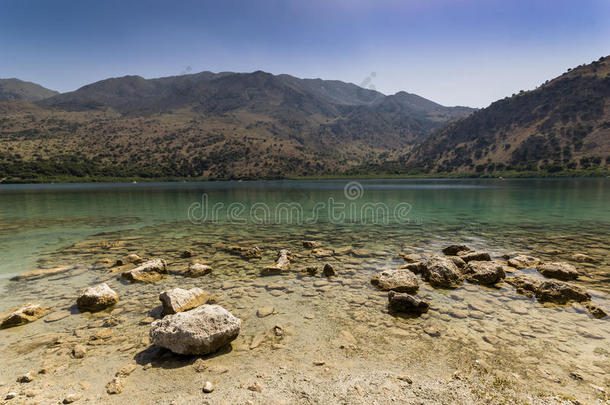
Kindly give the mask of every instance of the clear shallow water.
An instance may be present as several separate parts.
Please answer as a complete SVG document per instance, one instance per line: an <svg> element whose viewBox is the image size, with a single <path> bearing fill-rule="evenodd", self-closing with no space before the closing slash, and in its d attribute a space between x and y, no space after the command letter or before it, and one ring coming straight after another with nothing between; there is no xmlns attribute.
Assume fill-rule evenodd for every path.
<svg viewBox="0 0 610 405"><path fill-rule="evenodd" d="M449 378L454 371L471 375L474 365L485 364L493 384L530 393L564 394L587 403L606 397L597 388L609 389L610 327L608 319L594 320L581 305L552 306L518 294L510 284L491 289L467 283L454 290L436 289L421 281L418 295L432 302L430 312L419 318L394 317L387 312L387 294L372 287L369 278L378 271L402 265L397 254L429 255L452 243L466 243L497 258L506 253L525 252L549 261L570 261L584 274L576 283L592 293L593 303L610 312L610 247L610 181L606 179L575 180L377 180L348 185L348 181L295 181L143 184L0 186L0 274L0 312L33 300L73 314L56 322L39 321L3 332L0 354L12 359L0 373L0 378L11 381L30 364L66 362L73 344L89 342L90 336L103 328L104 317L116 319L115 336L99 346L91 346L86 362L70 364L70 369L51 377L58 388L82 374L90 380L93 402L110 401L103 386L125 362L146 363L148 325L140 320L150 316L157 317L158 295L163 289L200 287L216 296L219 303L244 320L242 331L231 352L205 361L230 368L226 374L214 377L220 386L264 371L273 375L276 366L290 364L293 371L322 358L336 365L319 382L306 371L303 390L320 385L342 386L346 374L363 379L389 370L426 379ZM161 397L170 389L188 393L198 385L184 359L154 359L155 366L172 368L172 375L148 371L144 383L131 385L127 395ZM129 253L167 259L171 274L165 281L150 285L129 285L116 278L121 269L108 265ZM82 288L105 281L120 294L121 302L111 313L92 318L73 309L75 296ZM295 254L290 274L261 278L259 269L272 263L278 250L286 248ZM60 265L77 265L75 269L59 275L26 282L9 281L10 274ZM340 274L335 278L309 277L299 272L309 265L320 266L330 262ZM209 276L193 279L181 274L192 260L211 265L215 269ZM226 251L225 246L261 247L261 260L247 260ZM302 240L316 240L333 253L319 257L302 246ZM63 343L31 345L38 335L60 334ZM573 253L584 253L598 260L596 264L575 263L570 259ZM256 308L273 305L277 312L268 318L257 319ZM277 323L286 329L286 336L280 340L269 332ZM349 403L369 403L386 397L346 398ZM238 395L216 398L221 402L245 400ZM285 389L276 379L266 383L272 393L274 385ZM182 258L184 249L194 250L193 258ZM465 404L480 400L459 396ZM336 401L321 395L320 404ZM448 402L450 395L430 402ZM291 370L293 379L303 377Z"/></svg>
<svg viewBox="0 0 610 405"><path fill-rule="evenodd" d="M8 275L30 270L42 255L103 231L137 228L154 224L189 222L189 208L207 195L207 217L195 209L193 220L205 219L199 226L209 227L217 223L233 225L243 223L254 233L264 213L258 209L258 218L253 218L251 209L254 204L264 204L269 208L266 222L290 225L296 230L316 230L316 224L356 233L365 243L367 230L383 226L408 236L451 238L450 232L457 232L470 238L486 240L520 232L543 238L547 235L570 234L599 235L610 231L610 179L558 180L382 180L360 181L362 188L356 198L348 199L343 191L348 181L278 181L256 182L182 183L37 185L0 185L0 243L3 259L0 263L0 275ZM364 211L361 206L367 203L383 203L388 207L387 214L371 215L372 211ZM302 221L298 221L297 214L278 211L278 206L286 202L300 204ZM243 203L243 211L228 219L228 207L233 203ZM409 208L401 218L394 218L395 206L407 203ZM334 216L328 212L329 198L336 204L346 204L344 209L338 208ZM225 205L213 217L212 209L218 202ZM323 204L324 208L316 210L316 204Z"/></svg>

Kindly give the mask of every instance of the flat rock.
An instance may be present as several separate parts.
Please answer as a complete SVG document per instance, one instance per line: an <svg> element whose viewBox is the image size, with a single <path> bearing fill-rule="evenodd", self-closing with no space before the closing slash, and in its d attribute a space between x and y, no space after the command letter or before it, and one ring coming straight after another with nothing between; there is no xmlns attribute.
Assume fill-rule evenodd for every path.
<svg viewBox="0 0 610 405"><path fill-rule="evenodd" d="M324 257L330 257L334 255L334 253L332 250L328 249L319 248L315 248L311 251L314 256L319 258Z"/></svg>
<svg viewBox="0 0 610 405"><path fill-rule="evenodd" d="M459 252L458 255L463 261L467 263L471 261L490 261L491 259L489 253L480 251L472 251L468 252Z"/></svg>
<svg viewBox="0 0 610 405"><path fill-rule="evenodd" d="M590 256L582 253L576 253L571 256L572 259L578 262L591 263L597 263L597 260Z"/></svg>
<svg viewBox="0 0 610 405"><path fill-rule="evenodd" d="M113 306L117 304L119 300L119 295L105 283L103 283L92 287L90 287L84 290L77 299L77 305L80 310L83 311L97 312Z"/></svg>
<svg viewBox="0 0 610 405"><path fill-rule="evenodd" d="M73 266L62 266L58 267L45 269L39 269L27 272L14 276L9 280L15 281L30 280L34 280L55 275L63 273L68 271L74 268Z"/></svg>
<svg viewBox="0 0 610 405"><path fill-rule="evenodd" d="M419 299L409 294L405 293L398 293L394 291L389 291L388 296L388 305L391 311L408 313L415 314L420 314L428 311L429 307L429 303L425 300Z"/></svg>
<svg viewBox="0 0 610 405"><path fill-rule="evenodd" d="M179 288L175 288L170 290L162 292L159 296L159 300L161 301L163 308L163 315L174 314L180 312L187 311L207 303L210 297L200 288L194 288L187 290Z"/></svg>
<svg viewBox="0 0 610 405"><path fill-rule="evenodd" d="M464 271L468 280L475 283L487 285L495 284L503 280L506 276L503 263L492 261L470 261Z"/></svg>
<svg viewBox="0 0 610 405"><path fill-rule="evenodd" d="M44 321L48 323L53 322L55 322L63 319L71 315L71 312L67 310L63 310L59 311L56 311L50 314L44 318Z"/></svg>
<svg viewBox="0 0 610 405"><path fill-rule="evenodd" d="M393 270L387 270L379 272L371 278L371 284L384 291L393 290L397 292L414 293L418 290L419 286L417 276L412 271L405 269L397 269Z"/></svg>
<svg viewBox="0 0 610 405"><path fill-rule="evenodd" d="M275 310L273 306L264 306L266 307L262 307L257 310L257 317L262 318L266 317L274 313Z"/></svg>
<svg viewBox="0 0 610 405"><path fill-rule="evenodd" d="M162 279L168 272L165 260L161 259L153 259L143 264L136 268L129 271L123 272L121 276L125 279L131 282L142 282L147 283L156 282Z"/></svg>
<svg viewBox="0 0 610 405"><path fill-rule="evenodd" d="M245 259L258 259L262 258L262 253L261 249L256 246L252 247L230 246L226 250L231 253L239 256Z"/></svg>
<svg viewBox="0 0 610 405"><path fill-rule="evenodd" d="M588 301L592 298L585 290L580 287L561 281L540 279L525 275L519 275L519 276L507 278L506 282L516 287L518 292L525 291L533 292L538 301L543 302L552 302L560 304L564 304L570 301L583 302Z"/></svg>
<svg viewBox="0 0 610 405"><path fill-rule="evenodd" d="M0 324L0 329L4 329L17 326L23 325L37 320L44 316L50 312L52 308L47 308L43 307L39 304L28 303L24 306L17 309L10 313Z"/></svg>
<svg viewBox="0 0 610 405"><path fill-rule="evenodd" d="M457 253L472 251L472 249L465 245L461 244L455 244L446 247L442 249L443 254L447 255L448 256L455 256L459 254Z"/></svg>
<svg viewBox="0 0 610 405"><path fill-rule="evenodd" d="M190 264L186 272L185 273L186 276L193 277L200 277L207 274L211 273L213 269L208 265L206 265L198 263L193 263L191 264Z"/></svg>
<svg viewBox="0 0 610 405"><path fill-rule="evenodd" d="M575 267L569 263L561 262L550 262L548 263L544 263L537 266L538 271L545 277L554 278L562 280L573 280L578 278L579 274Z"/></svg>
<svg viewBox="0 0 610 405"><path fill-rule="evenodd" d="M203 305L190 311L169 315L152 323L150 331L151 342L155 345L166 348L177 354L196 355L201 355L214 352L232 341L238 336L241 326L241 321L219 305Z"/></svg>
<svg viewBox="0 0 610 405"><path fill-rule="evenodd" d="M439 256L433 256L424 262L422 266L422 278L430 283L433 287L454 288L462 284L462 273L454 263L450 259Z"/></svg>
<svg viewBox="0 0 610 405"><path fill-rule="evenodd" d="M536 268L539 263L540 265L541 260L535 257L530 256L526 255L519 255L508 260L508 265L515 268L519 269Z"/></svg>

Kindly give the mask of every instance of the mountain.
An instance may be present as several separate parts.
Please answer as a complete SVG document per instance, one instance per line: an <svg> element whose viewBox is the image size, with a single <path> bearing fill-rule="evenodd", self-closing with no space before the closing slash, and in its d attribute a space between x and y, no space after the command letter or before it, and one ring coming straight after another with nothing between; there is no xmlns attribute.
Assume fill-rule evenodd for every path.
<svg viewBox="0 0 610 405"><path fill-rule="evenodd" d="M498 171L538 171L555 172L565 169L587 169L610 165L610 57L602 57L598 61L577 67L531 91L522 92L495 102L488 107L477 111L465 118L454 122L435 132L416 147L408 151L393 165L406 170L444 173L467 172L488 173Z"/></svg>
<svg viewBox="0 0 610 405"><path fill-rule="evenodd" d="M334 174L367 161L382 161L397 151L412 147L447 122L467 116L474 110L466 107L445 107L418 96L402 92L389 96L342 81L299 78L256 71L252 73L209 72L153 79L131 76L107 79L87 85L75 91L57 95L27 105L14 102L0 103L0 145L5 152L0 154L0 177L14 177L67 175L76 176L111 176L239 178Z"/></svg>
<svg viewBox="0 0 610 405"><path fill-rule="evenodd" d="M15 100L21 100L33 102L42 100L53 96L59 94L58 92L47 89L35 83L28 82L13 78L9 79L0 79L0 101Z"/></svg>

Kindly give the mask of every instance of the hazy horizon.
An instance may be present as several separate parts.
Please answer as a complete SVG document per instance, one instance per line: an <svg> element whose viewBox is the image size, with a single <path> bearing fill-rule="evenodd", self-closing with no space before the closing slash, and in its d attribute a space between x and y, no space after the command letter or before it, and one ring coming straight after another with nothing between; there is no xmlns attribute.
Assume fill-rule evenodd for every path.
<svg viewBox="0 0 610 405"><path fill-rule="evenodd" d="M133 75L152 78L208 71L250 72L260 70L276 74L287 74L301 78L317 78L349 82L390 94L402 91L413 93L447 106L485 107L494 101L522 90L529 90L577 65L588 63L610 53L610 3L597 0L577 2L540 0L487 2L480 0L418 2L386 0L376 2L339 0L327 2L261 1L244 3L229 1L218 4L183 0L177 8L158 1L122 3L113 1L92 4L64 1L50 3L36 0L27 2L9 1L0 5L0 48L4 56L0 64L0 76L35 82L53 90L67 92L106 78Z"/></svg>

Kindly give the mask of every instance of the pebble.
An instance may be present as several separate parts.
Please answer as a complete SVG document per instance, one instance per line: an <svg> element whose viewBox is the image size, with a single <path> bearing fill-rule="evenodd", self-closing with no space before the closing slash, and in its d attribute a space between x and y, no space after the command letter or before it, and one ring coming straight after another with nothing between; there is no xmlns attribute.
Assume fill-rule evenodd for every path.
<svg viewBox="0 0 610 405"><path fill-rule="evenodd" d="M118 394L122 392L124 388L125 384L124 380L120 377L119 376L115 376L106 386L107 393L112 395L113 394Z"/></svg>
<svg viewBox="0 0 610 405"><path fill-rule="evenodd" d="M259 318L263 318L272 314L273 314L274 310L274 307L272 306L264 306L266 307L259 308L257 311L257 315Z"/></svg>
<svg viewBox="0 0 610 405"><path fill-rule="evenodd" d="M214 386L210 381L206 381L203 386L203 392L205 393L209 393L213 392L215 387Z"/></svg>
<svg viewBox="0 0 610 405"><path fill-rule="evenodd" d="M6 395L5 399L8 400L15 398L17 395L17 393L15 392L10 392Z"/></svg>
<svg viewBox="0 0 610 405"><path fill-rule="evenodd" d="M322 366L326 364L325 361L317 360L319 361L313 361L312 364L316 366Z"/></svg>
<svg viewBox="0 0 610 405"><path fill-rule="evenodd" d="M249 390L255 392L261 392L263 388L256 380L255 382L251 384L251 385L246 388Z"/></svg>
<svg viewBox="0 0 610 405"><path fill-rule="evenodd" d="M63 404L69 404L79 400L82 396L82 394L69 394L62 400Z"/></svg>
<svg viewBox="0 0 610 405"><path fill-rule="evenodd" d="M34 378L33 377L30 372L18 377L16 381L20 383L27 383L32 382Z"/></svg>
<svg viewBox="0 0 610 405"><path fill-rule="evenodd" d="M74 358L80 359L85 357L87 351L86 346L79 344L77 345L75 345L72 352Z"/></svg>
<svg viewBox="0 0 610 405"><path fill-rule="evenodd" d="M413 382L411 378L409 376L405 375L404 375L397 376L397 379L407 382L408 384L412 384Z"/></svg>

